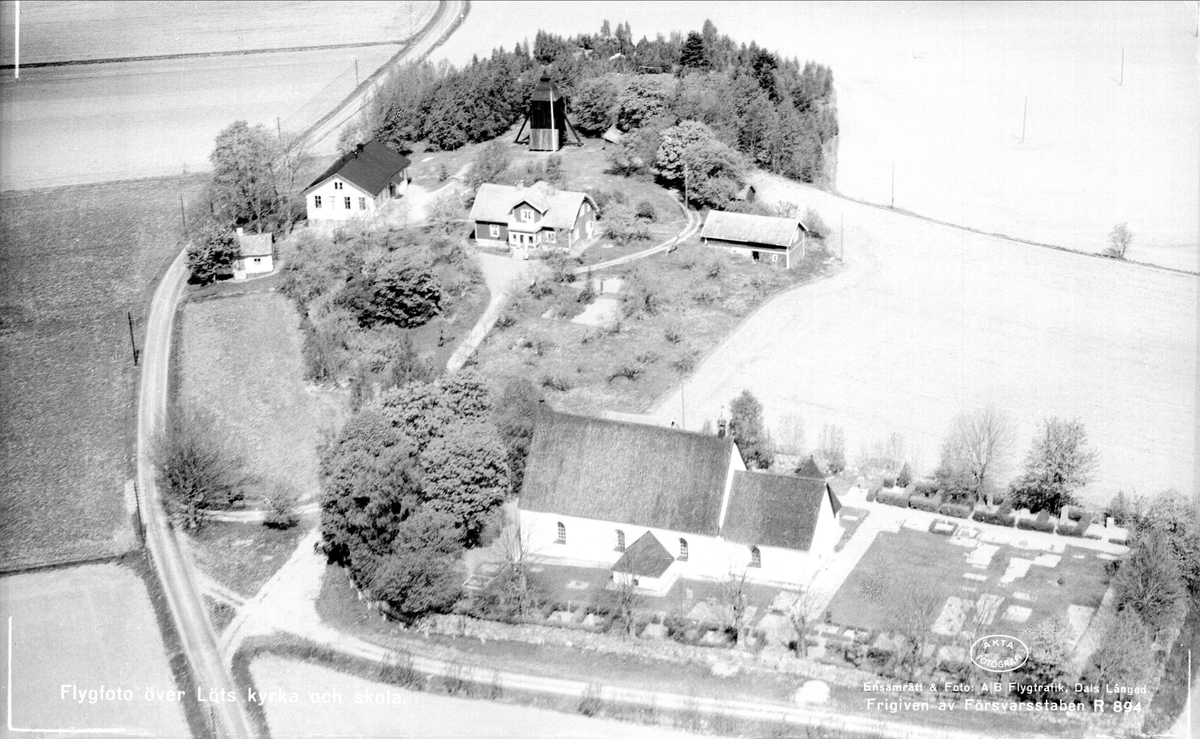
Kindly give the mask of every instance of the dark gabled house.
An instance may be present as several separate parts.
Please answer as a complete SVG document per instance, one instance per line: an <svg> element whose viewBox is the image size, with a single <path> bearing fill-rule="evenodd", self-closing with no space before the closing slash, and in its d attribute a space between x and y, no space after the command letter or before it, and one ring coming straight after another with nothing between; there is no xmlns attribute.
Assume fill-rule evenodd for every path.
<svg viewBox="0 0 1200 739"><path fill-rule="evenodd" d="M370 215L389 200L399 197L407 188L409 159L393 151L383 144L375 140L360 145L334 162L304 190L308 221L345 221L354 217Z"/></svg>

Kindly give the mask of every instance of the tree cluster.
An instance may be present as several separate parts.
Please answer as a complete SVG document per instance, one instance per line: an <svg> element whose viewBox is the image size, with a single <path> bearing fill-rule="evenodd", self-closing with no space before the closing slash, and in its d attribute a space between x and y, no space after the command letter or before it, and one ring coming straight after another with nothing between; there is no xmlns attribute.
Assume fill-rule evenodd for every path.
<svg viewBox="0 0 1200 739"><path fill-rule="evenodd" d="M606 22L599 33L564 37L538 30L532 45L520 42L510 51L496 48L487 59L476 58L462 68L424 63L405 66L387 77L371 100L356 139L377 138L403 152L423 140L430 148L450 150L494 138L524 117L532 90L543 71L551 75L567 98L569 112L579 131L596 136L615 124L627 137L613 150L614 170L632 172L648 170L654 163L659 144L657 133L684 120L708 125L717 141L770 171L809 182L821 182L827 177L826 150L838 131L831 70L819 64L782 58L754 44L737 44L706 21L701 31L636 41L627 22L614 30Z"/></svg>
<svg viewBox="0 0 1200 739"><path fill-rule="evenodd" d="M227 431L216 416L202 407L178 405L166 417L152 442L151 453L155 465L158 483L164 493L166 506L173 519L186 530L201 529L211 512L226 509L243 498L248 478L244 470L244 461L230 442Z"/></svg>
<svg viewBox="0 0 1200 739"><path fill-rule="evenodd" d="M435 382L416 382L392 389L354 415L322 457L321 471L322 535L329 560L348 567L357 584L407 618L450 607L458 597L457 565L462 548L480 545L489 522L511 489L507 447L493 419L494 406L490 390L479 376L466 371Z"/></svg>
<svg viewBox="0 0 1200 739"><path fill-rule="evenodd" d="M764 425L762 404L746 389L730 403L729 433L734 439L748 468L753 469L768 469L774 461L769 435Z"/></svg>

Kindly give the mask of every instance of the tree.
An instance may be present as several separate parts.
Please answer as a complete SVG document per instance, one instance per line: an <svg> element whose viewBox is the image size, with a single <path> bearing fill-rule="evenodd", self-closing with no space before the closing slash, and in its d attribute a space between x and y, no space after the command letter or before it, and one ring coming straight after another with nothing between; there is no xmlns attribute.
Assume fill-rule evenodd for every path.
<svg viewBox="0 0 1200 739"><path fill-rule="evenodd" d="M770 449L770 438L764 427L761 403L746 389L732 401L730 407L729 433L735 440L744 460L750 469L768 469L773 462L773 454Z"/></svg>
<svg viewBox="0 0 1200 739"><path fill-rule="evenodd" d="M721 600L726 610L727 620L726 631L731 634L735 645L741 644L741 636L745 623L748 600L746 591L747 569L743 569L740 574L732 570L722 582Z"/></svg>
<svg viewBox="0 0 1200 739"><path fill-rule="evenodd" d="M604 212L601 223L605 235L623 246L635 241L644 241L650 238L650 232L648 224L636 217L636 213L631 205L627 203L615 203Z"/></svg>
<svg viewBox="0 0 1200 739"><path fill-rule="evenodd" d="M622 623L623 636L630 637L634 635L636 611L641 607L644 598L638 591L635 560L627 551L613 568L613 589L604 591L608 607L615 612L616 619Z"/></svg>
<svg viewBox="0 0 1200 739"><path fill-rule="evenodd" d="M451 234L462 227L464 220L464 214L460 199L457 195L447 192L435 198L428 211L428 223L437 231L444 234Z"/></svg>
<svg viewBox="0 0 1200 739"><path fill-rule="evenodd" d="M226 223L237 225L252 224L261 229L271 229L275 224L280 211L281 202L278 186L280 152L276 138L261 124L252 127L245 121L237 121L220 132L215 141L215 146L210 158L213 168L212 178L216 203Z"/></svg>
<svg viewBox="0 0 1200 739"><path fill-rule="evenodd" d="M737 152L718 140L710 127L695 121L685 121L664 130L652 169L658 177L684 190L689 201L703 207L721 208L730 201L739 189L743 164Z"/></svg>
<svg viewBox="0 0 1200 739"><path fill-rule="evenodd" d="M426 382L433 378L434 372L427 362L418 355L412 341L409 331L404 331L399 340L391 345L390 357L388 361L388 367L385 377L384 390L414 382Z"/></svg>
<svg viewBox="0 0 1200 739"><path fill-rule="evenodd" d="M350 567L360 584L380 559L390 553L401 523L419 507L424 498L416 456L411 441L378 409L366 408L353 415L343 428L336 442L323 454L321 462L321 528L325 551L330 562Z"/></svg>
<svg viewBox="0 0 1200 739"><path fill-rule="evenodd" d="M1072 656L1072 646L1077 638L1067 618L1061 613L1044 622L1034 631L1028 643L1029 651L1028 660L1012 674L1012 682L1022 686L1044 686L1069 681L1068 673ZM1031 687L1022 694L1037 703L1058 701L1058 695Z"/></svg>
<svg viewBox="0 0 1200 739"><path fill-rule="evenodd" d="M1044 420L1028 454L1023 475L1012 486L1013 507L1027 507L1034 511L1047 510L1053 515L1058 515L1063 506L1074 504L1073 492L1089 482L1097 461L1096 451L1087 448L1086 432L1081 421L1050 418Z"/></svg>
<svg viewBox="0 0 1200 739"><path fill-rule="evenodd" d="M661 128L654 126L649 126L626 134L618 145L607 148L606 157L609 164L609 169L612 173L630 176L642 173L653 165L661 140Z"/></svg>
<svg viewBox="0 0 1200 739"><path fill-rule="evenodd" d="M192 239L187 248L186 262L191 274L192 281L201 284L211 283L224 271L231 269L239 254L239 247L231 229L213 221L208 221L193 232Z"/></svg>
<svg viewBox="0 0 1200 739"><path fill-rule="evenodd" d="M1160 530L1151 528L1137 536L1137 545L1121 565L1114 582L1117 609L1132 609L1149 630L1152 637L1181 619L1185 610L1186 591L1176 558L1166 534Z"/></svg>
<svg viewBox="0 0 1200 739"><path fill-rule="evenodd" d="M822 429L817 452L831 475L836 475L843 471L846 465L844 433L840 427L832 424L825 424Z"/></svg>
<svg viewBox="0 0 1200 739"><path fill-rule="evenodd" d="M695 69L706 69L711 66L708 50L706 46L704 37L698 32L689 32L686 40L681 50L680 63L684 68Z"/></svg>
<svg viewBox="0 0 1200 739"><path fill-rule="evenodd" d="M958 415L953 421L942 449L942 457L938 478L945 480L961 480L967 491L980 501L993 504L996 470L1003 462L1010 450L1014 440L1013 428L1005 415L991 405L975 411Z"/></svg>
<svg viewBox="0 0 1200 739"><path fill-rule="evenodd" d="M474 157L468 177L468 181L473 192L478 190L479 186L485 183L504 184L511 159L508 145L500 139L496 139L484 146Z"/></svg>
<svg viewBox="0 0 1200 739"><path fill-rule="evenodd" d="M1103 630L1099 646L1091 658L1091 682L1104 685L1110 684L1135 685L1146 677L1153 664L1151 639L1146 626L1132 609L1126 609L1117 613Z"/></svg>
<svg viewBox="0 0 1200 739"><path fill-rule="evenodd" d="M509 380L502 389L500 397L494 408L494 422L507 451L506 459L510 476L510 494L519 494L523 482L526 460L533 433L535 415L542 401L541 393L528 378L523 376Z"/></svg>
<svg viewBox="0 0 1200 739"><path fill-rule="evenodd" d="M170 514L188 530L198 530L204 525L210 512L227 508L244 497L243 489L248 480L243 470L244 463L229 440L228 432L216 416L206 408L178 405L162 421L152 443L152 454L159 484L165 493L165 503Z"/></svg>
<svg viewBox="0 0 1200 739"><path fill-rule="evenodd" d="M293 489L285 484L280 483L273 486L270 497L266 499L267 507L263 522L266 527L274 529L291 529L299 523L299 516L296 510L296 495Z"/></svg>
<svg viewBox="0 0 1200 739"><path fill-rule="evenodd" d="M801 658L807 655L805 640L808 631L820 618L822 609L829 599L825 594L809 587L795 593L785 610L785 614L794 633L795 640L792 646L795 656Z"/></svg>
<svg viewBox="0 0 1200 739"><path fill-rule="evenodd" d="M1124 259L1127 251L1131 244L1133 239L1133 234L1129 229L1127 223L1123 222L1115 225L1109 235L1109 244L1105 251L1105 255L1119 259Z"/></svg>
<svg viewBox="0 0 1200 739"><path fill-rule="evenodd" d="M400 616L410 620L432 612L444 612L456 602L460 594L461 577L456 570L461 551L452 521L442 514L423 509L415 512L398 525L391 552L382 557L371 573L369 588L372 597L385 601Z"/></svg>
<svg viewBox="0 0 1200 739"><path fill-rule="evenodd" d="M619 104L617 86L608 77L596 77L585 82L571 101L571 111L575 120L576 128L585 134L594 135L602 134L615 123Z"/></svg>
<svg viewBox="0 0 1200 739"><path fill-rule="evenodd" d="M671 84L658 77L648 76L642 76L634 78L619 96L620 105L617 120L618 127L624 132L647 126L667 115L668 111L667 105L671 94Z"/></svg>
<svg viewBox="0 0 1200 739"><path fill-rule="evenodd" d="M420 455L421 466L424 471L424 492L430 508L446 515L460 531L462 543L468 547L477 546L490 515L504 499L510 489L509 472L506 461L507 453L493 425L485 421L453 423L425 446Z"/></svg>
<svg viewBox="0 0 1200 739"><path fill-rule="evenodd" d="M921 582L901 576L898 581L893 581L886 585L885 607L889 616L888 620L896 634L905 641L896 655L896 666L910 677L915 678L926 666L925 652L932 635L932 629L945 604L946 597L937 584L929 581Z"/></svg>
<svg viewBox="0 0 1200 739"><path fill-rule="evenodd" d="M1134 546L1144 537L1156 533L1161 535L1168 544L1188 591L1193 594L1200 593L1200 512L1193 502L1174 490L1168 490L1154 497L1144 509L1140 498L1134 501L1130 515L1134 528Z"/></svg>
<svg viewBox="0 0 1200 739"><path fill-rule="evenodd" d="M372 327L381 324L389 324L404 328L413 328L423 325L440 312L443 298L441 286L434 274L430 256L425 249L413 246L393 250L373 249L365 254L360 274L355 275L339 295L338 302L356 312L361 326Z"/></svg>
<svg viewBox="0 0 1200 739"><path fill-rule="evenodd" d="M380 410L395 427L403 430L419 453L435 438L444 435L447 429L460 423L489 420L493 411L490 387L478 373L472 370L461 370L451 375L442 377L434 382L416 382L390 389L380 397Z"/></svg>

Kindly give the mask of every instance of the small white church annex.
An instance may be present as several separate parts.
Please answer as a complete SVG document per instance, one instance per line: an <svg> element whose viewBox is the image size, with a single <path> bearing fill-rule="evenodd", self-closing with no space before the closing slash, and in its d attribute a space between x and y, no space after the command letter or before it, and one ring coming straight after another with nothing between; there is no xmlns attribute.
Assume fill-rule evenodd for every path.
<svg viewBox="0 0 1200 739"><path fill-rule="evenodd" d="M582 561L613 569L615 579L634 577L640 588L663 593L678 579L723 579L732 575L759 582L794 587L807 583L832 553L842 533L838 518L840 504L813 461L808 460L794 476L747 470L733 438L640 424L543 411L537 417L518 505L522 533L535 556Z"/></svg>

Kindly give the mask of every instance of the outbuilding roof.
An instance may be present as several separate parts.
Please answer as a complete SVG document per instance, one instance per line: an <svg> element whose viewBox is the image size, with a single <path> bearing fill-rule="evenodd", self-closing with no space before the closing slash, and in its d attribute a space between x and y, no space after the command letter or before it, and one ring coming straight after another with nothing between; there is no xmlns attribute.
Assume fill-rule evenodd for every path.
<svg viewBox="0 0 1200 739"><path fill-rule="evenodd" d="M732 439L668 428L544 411L536 418L519 505L521 509L706 535L716 535L727 474L732 456Z"/></svg>
<svg viewBox="0 0 1200 739"><path fill-rule="evenodd" d="M652 532L647 531L632 545L628 547L612 568L617 573L628 573L638 577L658 578L662 576L675 560Z"/></svg>
<svg viewBox="0 0 1200 739"><path fill-rule="evenodd" d="M701 238L771 246L788 247L795 243L797 228L807 232L807 228L799 219L775 217L720 211L711 211L706 218L701 234Z"/></svg>
<svg viewBox="0 0 1200 739"><path fill-rule="evenodd" d="M333 176L338 176L373 196L378 196L395 176L410 165L410 159L395 152L377 140L373 140L357 147L352 151L342 156L313 181L305 191L307 193Z"/></svg>
<svg viewBox="0 0 1200 739"><path fill-rule="evenodd" d="M239 254L242 258L269 256L273 255L273 236L271 233L259 234L248 234L244 233L238 233L237 237L239 244Z"/></svg>
<svg viewBox="0 0 1200 739"><path fill-rule="evenodd" d="M523 202L528 202L544 214L539 226L569 230L575 227L577 216L585 199L595 209L596 205L590 196L581 192L558 190L545 182L538 182L528 188L485 183L479 187L469 217L474 222L504 223L508 221L513 208Z"/></svg>
<svg viewBox="0 0 1200 739"><path fill-rule="evenodd" d="M734 475L733 484L724 526L721 532L722 538L739 544L780 547L807 551L811 547L821 507L822 495L829 495L832 504L835 499L822 479L804 478L788 475L736 471Z"/></svg>

